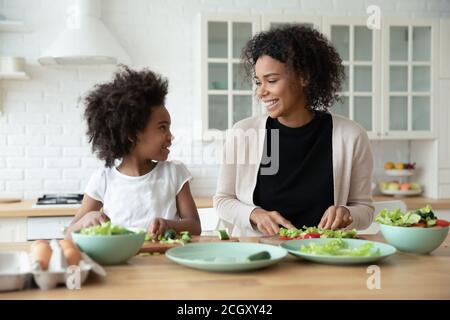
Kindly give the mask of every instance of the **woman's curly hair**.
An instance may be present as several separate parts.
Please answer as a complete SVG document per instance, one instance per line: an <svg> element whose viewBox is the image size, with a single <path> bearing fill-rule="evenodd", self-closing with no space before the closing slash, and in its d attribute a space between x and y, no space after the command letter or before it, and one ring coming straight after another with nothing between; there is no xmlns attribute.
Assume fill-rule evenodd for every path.
<svg viewBox="0 0 450 320"><path fill-rule="evenodd" d="M105 161L106 167L112 167L115 160L127 155L135 145L137 134L145 129L152 114L152 109L164 105L168 89L168 84L167 80L147 69L140 71L132 70L122 64L111 82L96 85L87 95L84 100L86 105L84 116L87 122L87 133L89 142L92 143L92 150L100 159Z"/></svg>
<svg viewBox="0 0 450 320"><path fill-rule="evenodd" d="M299 76L308 81L308 84L304 90L307 103L307 108L312 111L327 111L338 99L337 93L340 89L341 83L345 76L341 58L336 50L324 36L315 29L301 25L293 24L269 30L256 35L248 41L242 52L242 58L247 76L253 78L255 77L255 65L259 57L266 55L286 64L288 70L293 71L296 76Z"/></svg>

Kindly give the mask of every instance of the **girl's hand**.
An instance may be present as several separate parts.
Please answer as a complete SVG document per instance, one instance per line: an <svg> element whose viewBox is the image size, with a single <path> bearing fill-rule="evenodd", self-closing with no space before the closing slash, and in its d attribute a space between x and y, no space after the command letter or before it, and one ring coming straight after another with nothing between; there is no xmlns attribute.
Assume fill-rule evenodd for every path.
<svg viewBox="0 0 450 320"><path fill-rule="evenodd" d="M330 206L326 211L323 216L318 226L318 228L335 230L341 228L345 228L353 222L353 219L348 209L344 207L340 206Z"/></svg>
<svg viewBox="0 0 450 320"><path fill-rule="evenodd" d="M101 224L110 220L108 216L106 215L101 211L91 211L84 215L80 222L82 228L90 227L93 226Z"/></svg>
<svg viewBox="0 0 450 320"><path fill-rule="evenodd" d="M160 218L155 218L150 225L149 230L148 228L149 233L153 236L154 239L158 237L159 235L163 235L166 230L169 227L168 222L166 219Z"/></svg>
<svg viewBox="0 0 450 320"><path fill-rule="evenodd" d="M261 232L266 235L273 235L277 234L280 228L279 225L281 225L286 228L290 229L295 228L292 223L283 217L279 212L275 211L267 211L260 208L253 210L250 216L250 220L256 227Z"/></svg>

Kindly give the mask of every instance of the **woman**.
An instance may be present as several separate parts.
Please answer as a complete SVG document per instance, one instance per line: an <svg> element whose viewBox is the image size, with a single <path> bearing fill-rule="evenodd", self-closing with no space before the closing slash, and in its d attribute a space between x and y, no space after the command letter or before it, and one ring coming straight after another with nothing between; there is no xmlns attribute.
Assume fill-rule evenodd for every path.
<svg viewBox="0 0 450 320"><path fill-rule="evenodd" d="M328 109L336 102L341 83L344 76L342 62L337 52L324 36L314 29L297 25L293 25L259 33L250 39L243 51L243 61L249 74L254 77L257 97L266 105L268 116L248 118L237 123L228 135L224 148L224 161L221 167L214 204L221 220L231 226L233 236L275 235L281 226L288 228L316 225L326 229L351 228L365 229L373 220L373 209L371 197L371 182L373 166L373 158L367 134L361 126L346 118L329 114ZM252 131L263 132L258 141L251 141ZM251 155L243 162L241 156L256 153L256 163L251 161ZM242 142L236 145L235 138Z"/></svg>

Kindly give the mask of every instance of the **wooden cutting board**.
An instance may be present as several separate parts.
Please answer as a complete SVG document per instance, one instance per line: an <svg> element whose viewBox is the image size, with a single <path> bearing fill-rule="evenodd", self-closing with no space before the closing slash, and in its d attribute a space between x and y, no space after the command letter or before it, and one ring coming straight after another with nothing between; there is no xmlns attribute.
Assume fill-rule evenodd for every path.
<svg viewBox="0 0 450 320"><path fill-rule="evenodd" d="M285 240L280 240L278 236L264 236L259 239L260 244L261 243L275 245L279 245Z"/></svg>
<svg viewBox="0 0 450 320"><path fill-rule="evenodd" d="M17 198L0 198L0 204L16 203L21 201L21 199Z"/></svg>
<svg viewBox="0 0 450 320"><path fill-rule="evenodd" d="M180 244L175 244L159 243L158 241L154 242L150 241L145 241L138 253L152 253L156 252L163 253L169 249L174 247L181 246ZM238 242L238 238L230 238L230 240L221 240L216 236L192 236L190 243L194 243L217 242Z"/></svg>

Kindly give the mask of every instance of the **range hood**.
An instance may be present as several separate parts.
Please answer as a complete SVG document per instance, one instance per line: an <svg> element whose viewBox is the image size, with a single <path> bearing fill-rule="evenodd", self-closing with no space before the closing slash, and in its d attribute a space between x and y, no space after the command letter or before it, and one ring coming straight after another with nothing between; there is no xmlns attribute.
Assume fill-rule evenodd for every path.
<svg viewBox="0 0 450 320"><path fill-rule="evenodd" d="M76 0L75 6L70 8L72 11L67 20L65 28L49 48L38 60L41 65L81 65L130 63L130 59L127 53L115 39L100 19L101 13L101 5L100 0Z"/></svg>

